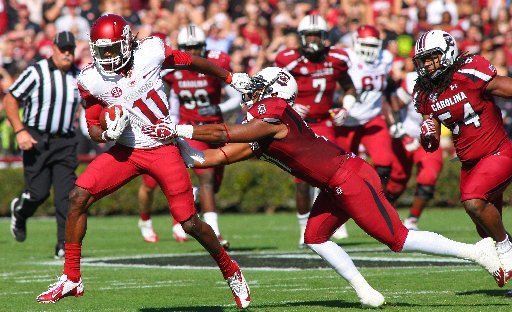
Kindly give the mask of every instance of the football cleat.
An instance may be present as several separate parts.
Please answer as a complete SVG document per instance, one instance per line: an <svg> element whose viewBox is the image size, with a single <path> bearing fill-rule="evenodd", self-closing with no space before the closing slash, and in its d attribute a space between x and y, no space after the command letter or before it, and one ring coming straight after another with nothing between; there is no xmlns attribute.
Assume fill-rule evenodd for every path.
<svg viewBox="0 0 512 312"><path fill-rule="evenodd" d="M342 239L348 238L348 236L349 236L347 231L346 226L347 225L343 224L333 233L332 238L339 240Z"/></svg>
<svg viewBox="0 0 512 312"><path fill-rule="evenodd" d="M225 250L229 250L230 244L230 242L228 240L224 239L223 238L221 235L218 235L217 237L220 244Z"/></svg>
<svg viewBox="0 0 512 312"><path fill-rule="evenodd" d="M145 241L149 243L154 243L158 242L159 239L153 228L151 219L149 220L144 221L140 218L138 222L138 227L140 228L142 236L143 236L144 240Z"/></svg>
<svg viewBox="0 0 512 312"><path fill-rule="evenodd" d="M242 309L248 307L250 303L250 292L249 287L236 261L231 260L237 268L236 272L230 277L226 278L226 280L231 290L235 300L237 306Z"/></svg>
<svg viewBox="0 0 512 312"><path fill-rule="evenodd" d="M16 210L18 202L19 202L19 198L14 198L11 202L10 206L11 212L11 219L10 230L13 237L16 241L21 242L25 241L26 239L26 219L22 217L18 214Z"/></svg>
<svg viewBox="0 0 512 312"><path fill-rule="evenodd" d="M386 303L384 297L381 293L376 290L372 288L370 288L364 291L365 292L358 293L359 298L363 308L376 308L380 307Z"/></svg>
<svg viewBox="0 0 512 312"><path fill-rule="evenodd" d="M486 269L491 275L495 280L499 287L503 287L506 283L505 274L499 257L495 247L495 243L493 239L488 237L481 240L475 244L475 251L478 253L475 258L474 261Z"/></svg>
<svg viewBox="0 0 512 312"><path fill-rule="evenodd" d="M403 225L409 230L418 230L417 224L418 220L417 218L413 217L408 217L410 218L407 218L403 221Z"/></svg>
<svg viewBox="0 0 512 312"><path fill-rule="evenodd" d="M178 242L185 242L189 240L188 237L188 236L184 230L183 229L180 223L176 223L178 224L173 225L173 238Z"/></svg>
<svg viewBox="0 0 512 312"><path fill-rule="evenodd" d="M504 268L505 279L505 283L507 283L511 278L512 280L512 249L506 252L502 253L499 254L499 257L502 264Z"/></svg>
<svg viewBox="0 0 512 312"><path fill-rule="evenodd" d="M37 301L41 303L55 303L61 299L65 297L72 296L78 297L79 296L83 296L84 292L84 287L81 277L78 282L73 282L68 280L67 276L63 274L56 283L50 285L47 291L44 292L37 297Z"/></svg>

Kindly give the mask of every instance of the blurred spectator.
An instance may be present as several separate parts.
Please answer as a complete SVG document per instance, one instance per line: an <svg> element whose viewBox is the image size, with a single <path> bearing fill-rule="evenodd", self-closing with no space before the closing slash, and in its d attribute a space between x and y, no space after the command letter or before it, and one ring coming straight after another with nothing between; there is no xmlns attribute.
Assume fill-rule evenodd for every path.
<svg viewBox="0 0 512 312"><path fill-rule="evenodd" d="M138 14L133 11L131 7L131 0L122 0L122 14L121 14L128 23L135 27L139 25L141 25L141 20Z"/></svg>
<svg viewBox="0 0 512 312"><path fill-rule="evenodd" d="M453 37L457 42L461 41L464 37L464 30L458 25L454 25L452 22L452 17L449 11L444 11L442 14L441 22L438 26L434 26L434 28L443 30L451 34Z"/></svg>
<svg viewBox="0 0 512 312"><path fill-rule="evenodd" d="M15 30L29 30L33 32L33 35L37 34L41 29L39 25L35 23L30 20L30 13L26 4L19 4L17 7L17 18L14 22L13 25L14 24L12 29Z"/></svg>
<svg viewBox="0 0 512 312"><path fill-rule="evenodd" d="M66 2L66 0L44 0L42 7L42 9L43 19L44 23L53 23L61 14L62 10L65 6Z"/></svg>
<svg viewBox="0 0 512 312"><path fill-rule="evenodd" d="M335 22L332 28L329 30L328 35L328 40L331 45L337 45L341 38L349 32L346 14L341 10L338 10L338 14L336 16Z"/></svg>
<svg viewBox="0 0 512 312"><path fill-rule="evenodd" d="M457 25L458 21L458 11L457 6L453 0L432 0L427 6L427 14L428 22L433 25L441 24L442 20L442 13L446 11L450 13L451 17L451 22L453 26Z"/></svg>
<svg viewBox="0 0 512 312"><path fill-rule="evenodd" d="M90 27L94 21L99 17L101 16L101 13L99 9L98 10L98 5L97 1L81 0L80 1L80 8L81 10L80 15L86 19L89 23Z"/></svg>
<svg viewBox="0 0 512 312"><path fill-rule="evenodd" d="M66 0L66 6L62 11L62 15L55 21L56 27L58 32L67 31L71 31L75 36L77 40L85 41L89 41L89 32L90 28L89 23L85 18L81 16L81 9L79 6L79 0Z"/></svg>
<svg viewBox="0 0 512 312"><path fill-rule="evenodd" d="M479 27L473 25L468 28L468 29L466 33L466 37L460 42L459 47L460 51L462 52L466 52L472 54L479 54L480 52L480 47L482 40L482 35Z"/></svg>
<svg viewBox="0 0 512 312"><path fill-rule="evenodd" d="M213 23L207 32L207 37L206 42L208 50L214 50L221 51L227 53L229 52L232 43L236 35L228 30L222 30L219 25Z"/></svg>

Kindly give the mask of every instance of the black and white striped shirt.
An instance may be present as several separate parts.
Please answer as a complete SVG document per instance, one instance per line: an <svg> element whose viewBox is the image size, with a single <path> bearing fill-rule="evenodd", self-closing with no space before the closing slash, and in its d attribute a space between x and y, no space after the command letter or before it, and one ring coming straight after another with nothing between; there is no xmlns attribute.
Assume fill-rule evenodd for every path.
<svg viewBox="0 0 512 312"><path fill-rule="evenodd" d="M28 67L18 78L9 89L10 92L24 107L23 121L25 126L37 129L42 133L57 134L71 134L74 130L74 116L80 100L76 79L80 71L74 64L65 74L58 69L52 59L49 59L44 59Z"/></svg>

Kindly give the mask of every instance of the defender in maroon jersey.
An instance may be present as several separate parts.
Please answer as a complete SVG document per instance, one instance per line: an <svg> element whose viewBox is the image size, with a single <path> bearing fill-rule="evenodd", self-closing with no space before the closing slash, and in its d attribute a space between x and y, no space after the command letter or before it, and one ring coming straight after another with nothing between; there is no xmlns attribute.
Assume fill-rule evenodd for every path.
<svg viewBox="0 0 512 312"><path fill-rule="evenodd" d="M331 142L315 134L312 130L291 107L296 96L297 86L293 76L283 68L270 67L262 70L252 78L250 99L248 103L247 122L241 125L212 124L199 126L164 124L144 127L143 131L154 138L165 140L178 136L209 142L230 143L224 147L204 151L205 163L194 162L196 166L203 167L223 165L247 159L254 156L274 164L289 173L317 187L322 190L314 204L306 227L305 242L350 283L357 293L363 305L377 307L384 304L384 297L366 282L343 249L329 239L333 232L342 224L351 218L367 233L386 245L395 252L412 251L457 257L472 260L485 267L501 286L503 282L504 276L492 238L487 238L473 245L455 242L435 233L424 231L410 231L404 227L396 211L385 198L380 179L374 168L360 158L351 153L347 153Z"/></svg>
<svg viewBox="0 0 512 312"><path fill-rule="evenodd" d="M355 89L347 72L347 66L348 56L345 51L328 47L326 45L327 24L321 16L313 15L307 15L299 22L298 31L302 41L299 49L286 49L277 55L275 61L276 66L287 69L294 77L299 87L296 101L294 108L316 134L322 136L335 143L335 137L333 119L330 112L334 104L334 94L338 83L344 91L345 96L339 98L341 106L347 105L355 102ZM303 181L296 179L296 202L299 224L301 228L299 246L304 247L303 235L311 205L310 188L308 184ZM335 120L343 117L344 111L340 110L333 116Z"/></svg>
<svg viewBox="0 0 512 312"><path fill-rule="evenodd" d="M506 272L506 280L512 278L512 245L502 222L502 208L503 192L512 180L512 143L506 134L499 108L495 105L493 96L512 97L512 78L497 75L496 68L481 56L464 54L459 56L456 43L453 37L444 31L434 30L423 34L416 43L414 61L419 77L416 83L413 98L417 109L423 116L424 120L421 127L421 143L427 151L435 151L439 146L440 123L452 130L454 144L457 155L462 163L460 182L461 200L467 212L477 227L478 233L483 237L491 236L497 242L496 247Z"/></svg>

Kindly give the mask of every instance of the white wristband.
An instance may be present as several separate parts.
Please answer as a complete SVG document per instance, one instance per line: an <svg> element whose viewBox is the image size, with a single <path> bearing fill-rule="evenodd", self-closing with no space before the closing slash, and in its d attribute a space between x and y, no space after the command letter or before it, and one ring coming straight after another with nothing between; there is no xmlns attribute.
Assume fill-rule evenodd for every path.
<svg viewBox="0 0 512 312"><path fill-rule="evenodd" d="M175 126L177 136L180 137L190 139L192 139L193 131L193 125L176 125L176 128Z"/></svg>
<svg viewBox="0 0 512 312"><path fill-rule="evenodd" d="M342 100L343 108L344 108L348 111L350 111L352 107L353 107L357 100L356 99L353 95L349 94L348 94L344 96Z"/></svg>

